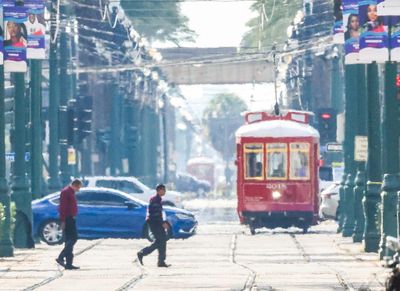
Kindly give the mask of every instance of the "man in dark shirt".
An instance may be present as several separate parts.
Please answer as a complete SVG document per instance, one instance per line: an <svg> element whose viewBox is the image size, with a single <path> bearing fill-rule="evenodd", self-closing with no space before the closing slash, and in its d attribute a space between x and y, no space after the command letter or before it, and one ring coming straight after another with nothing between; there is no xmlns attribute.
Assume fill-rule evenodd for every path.
<svg viewBox="0 0 400 291"><path fill-rule="evenodd" d="M76 226L77 204L75 193L79 191L82 186L82 182L76 178L70 185L64 188L61 192L60 197L59 212L59 216L61 223L61 229L64 231L65 245L63 249L56 260L57 263L69 270L79 269L79 267L73 265L73 248L78 238ZM63 262L65 257L65 263Z"/></svg>
<svg viewBox="0 0 400 291"><path fill-rule="evenodd" d="M155 238L155 240L150 246L146 247L137 253L138 260L143 266L143 257L151 253L156 249L158 249L158 267L169 267L170 265L165 263L166 255L166 240L167 242L166 232L169 228L169 224L165 220L163 217L162 198L166 193L166 189L163 184L159 184L156 188L157 194L151 198L149 203L147 217L146 219L149 227Z"/></svg>

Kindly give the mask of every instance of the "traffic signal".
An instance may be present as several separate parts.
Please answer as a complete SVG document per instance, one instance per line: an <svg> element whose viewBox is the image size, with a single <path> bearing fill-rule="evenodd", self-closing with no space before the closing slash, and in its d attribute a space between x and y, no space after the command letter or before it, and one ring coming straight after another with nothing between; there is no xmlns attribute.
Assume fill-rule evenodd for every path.
<svg viewBox="0 0 400 291"><path fill-rule="evenodd" d="M77 136L78 128L77 106L77 102L75 99L71 99L73 100L69 100L67 108L67 141L68 145L74 145L74 141L76 134Z"/></svg>
<svg viewBox="0 0 400 291"><path fill-rule="evenodd" d="M336 140L337 122L337 115L336 111L332 108L321 108L323 109L319 109L317 114L318 128L320 135L320 145L324 145L329 142L335 142Z"/></svg>
<svg viewBox="0 0 400 291"><path fill-rule="evenodd" d="M400 88L400 75L399 73L396 77L396 86L399 90Z"/></svg>
<svg viewBox="0 0 400 291"><path fill-rule="evenodd" d="M77 142L78 144L82 143L83 139L84 139L91 134L92 130L91 131L92 117L92 104L93 106L92 96L86 95L84 96L79 96L77 100L77 124L78 122L77 131Z"/></svg>

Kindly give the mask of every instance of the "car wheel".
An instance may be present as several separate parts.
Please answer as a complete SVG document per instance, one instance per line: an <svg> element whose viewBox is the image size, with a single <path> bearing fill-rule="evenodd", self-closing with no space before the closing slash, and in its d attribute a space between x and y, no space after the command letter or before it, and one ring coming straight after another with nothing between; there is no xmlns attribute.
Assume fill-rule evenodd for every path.
<svg viewBox="0 0 400 291"><path fill-rule="evenodd" d="M54 245L61 244L63 241L63 233L59 221L57 220L51 219L53 220L49 220L42 224L41 228L40 229L40 237L43 241L49 245Z"/></svg>
<svg viewBox="0 0 400 291"><path fill-rule="evenodd" d="M148 239L150 242L154 242L155 238L155 237L150 228L147 223L144 227L144 237ZM171 226L170 226L167 232L167 240L169 240L172 236Z"/></svg>

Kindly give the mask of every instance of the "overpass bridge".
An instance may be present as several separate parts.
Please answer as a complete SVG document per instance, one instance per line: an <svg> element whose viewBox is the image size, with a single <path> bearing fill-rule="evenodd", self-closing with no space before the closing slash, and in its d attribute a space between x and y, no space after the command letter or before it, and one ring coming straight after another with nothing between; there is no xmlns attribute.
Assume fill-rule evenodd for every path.
<svg viewBox="0 0 400 291"><path fill-rule="evenodd" d="M173 48L157 49L163 55L163 61L158 65L166 76L169 82L179 85L212 84L237 84L270 82L274 81L273 65L270 61L271 57L265 53L238 53L237 47L220 47L218 48Z"/></svg>

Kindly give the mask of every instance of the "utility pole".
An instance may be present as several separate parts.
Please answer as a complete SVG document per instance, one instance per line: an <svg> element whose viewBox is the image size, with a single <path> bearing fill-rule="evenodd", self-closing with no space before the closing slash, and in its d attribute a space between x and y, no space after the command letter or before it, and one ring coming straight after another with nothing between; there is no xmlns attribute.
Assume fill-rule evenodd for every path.
<svg viewBox="0 0 400 291"><path fill-rule="evenodd" d="M118 84L112 84L113 90L111 114L111 142L109 151L110 157L109 155L110 167L110 175L115 176L121 172L120 166L121 162L121 157L120 153L122 149L121 146L121 134L122 124L121 120L122 110L122 98L120 93L120 89Z"/></svg>
<svg viewBox="0 0 400 291"><path fill-rule="evenodd" d="M59 125L58 115L59 103L59 84L57 52L58 39L57 32L57 23L58 19L57 14L57 0L51 0L51 16L50 39L49 66L49 171L48 188L49 192L60 190L61 185L59 178L58 158L59 152L59 131L58 133Z"/></svg>
<svg viewBox="0 0 400 291"><path fill-rule="evenodd" d="M380 105L379 98L378 65L374 62L367 65L367 91L368 107L367 113L368 122L367 124L368 140L367 188L363 200L365 215L364 242L364 250L367 252L376 252L378 249L380 237L376 221L376 218L379 211L380 193L382 184L381 179L381 161L380 156L381 152Z"/></svg>
<svg viewBox="0 0 400 291"><path fill-rule="evenodd" d="M14 250L10 232L11 226L11 220L10 197L8 191L8 184L6 178L5 144L5 101L4 78L4 65L0 65L0 130L0 203L2 204L4 212L4 219L1 224L2 228L0 230L2 234L0 241L0 257L10 257L14 255Z"/></svg>

